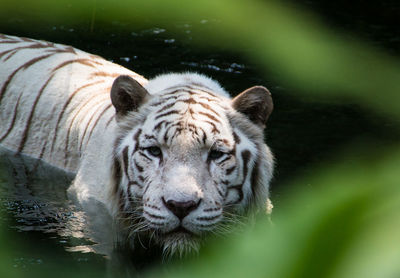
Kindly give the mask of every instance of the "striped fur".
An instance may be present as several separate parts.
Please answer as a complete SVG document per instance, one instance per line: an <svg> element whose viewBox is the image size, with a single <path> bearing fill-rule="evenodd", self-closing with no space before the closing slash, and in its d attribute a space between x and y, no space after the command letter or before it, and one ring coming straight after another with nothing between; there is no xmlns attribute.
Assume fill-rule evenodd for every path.
<svg viewBox="0 0 400 278"><path fill-rule="evenodd" d="M76 177L70 189L84 208L94 199L105 204L127 237L133 239L137 235L147 236L163 247L166 252L177 253L198 249L201 238L208 233L224 233L228 223L237 220L251 207L262 208L267 203L269 182L272 176L273 160L269 149L263 141L263 127L273 105L268 92L264 87L255 87L232 100L217 82L198 74L166 74L149 81L137 74L101 58L67 46L23 38L0 35L0 143L9 149L36 157L65 170L76 173ZM256 101L263 105L255 106Z"/></svg>

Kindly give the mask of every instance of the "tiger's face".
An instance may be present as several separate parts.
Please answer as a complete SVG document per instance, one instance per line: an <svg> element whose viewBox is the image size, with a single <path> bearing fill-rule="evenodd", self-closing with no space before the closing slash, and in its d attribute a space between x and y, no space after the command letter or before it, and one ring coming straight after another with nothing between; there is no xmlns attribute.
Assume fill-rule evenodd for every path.
<svg viewBox="0 0 400 278"><path fill-rule="evenodd" d="M257 118L252 119L242 114L235 105L240 104L243 109L249 109L248 104L244 99L232 100L204 85L190 83L179 83L173 86L149 88L150 93L131 78L122 76L114 82L111 98L116 109L121 135L117 142L115 157L117 172L117 182L115 191L119 199L118 212L126 218L131 235L145 234L151 237L169 253L182 253L198 249L201 240L207 233L221 233L227 229L227 224L234 221L237 216L242 214L252 203L264 202L267 197L269 180L272 173L272 157L262 140L262 122ZM272 103L268 91L261 87L257 87L251 109L260 104L265 96L270 107L262 108L270 112Z"/></svg>

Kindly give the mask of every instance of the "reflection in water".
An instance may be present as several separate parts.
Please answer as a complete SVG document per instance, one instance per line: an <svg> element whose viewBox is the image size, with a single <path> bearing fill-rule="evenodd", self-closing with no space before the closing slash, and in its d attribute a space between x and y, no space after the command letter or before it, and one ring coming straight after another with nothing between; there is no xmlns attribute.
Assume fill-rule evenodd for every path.
<svg viewBox="0 0 400 278"><path fill-rule="evenodd" d="M61 237L67 237L84 238L85 230L85 214L76 207L67 197L66 190L72 180L73 175L53 167L47 164L23 155L16 155L12 152L0 147L0 167L1 171L0 196L3 207L2 209L15 219L15 223L14 228L22 232L33 231L56 234Z"/></svg>
<svg viewBox="0 0 400 278"><path fill-rule="evenodd" d="M134 251L128 246L114 246L112 241L113 237L113 224L105 207L98 203L92 203L92 210L88 212L83 210L68 198L67 189L73 178L72 173L67 173L48 164L23 155L18 155L0 146L0 216L0 228L5 224L10 226L10 230L29 235L40 233L46 239L56 239L57 244L62 246L66 251L81 254L90 253L89 257L73 256L74 260L81 264L95 259L95 256L100 255L104 260L109 259L106 264L112 273L134 275L137 269L142 269L161 260L161 250L154 249L155 252L149 252L146 247L138 243L139 248ZM18 257L14 259L14 267L25 269L37 265L45 264L49 259L39 252L30 257ZM35 246L43 242L33 242ZM95 212L92 216L91 211Z"/></svg>

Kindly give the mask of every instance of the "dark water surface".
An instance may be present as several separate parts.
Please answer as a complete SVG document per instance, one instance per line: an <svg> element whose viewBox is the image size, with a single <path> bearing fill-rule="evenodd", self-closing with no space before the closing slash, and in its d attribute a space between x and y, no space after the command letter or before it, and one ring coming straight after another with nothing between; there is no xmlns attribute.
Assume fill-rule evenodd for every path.
<svg viewBox="0 0 400 278"><path fill-rule="evenodd" d="M206 19L200 22L176 23L178 34L164 27L139 28L118 22L107 25L95 25L91 32L89 26L36 26L20 18L1 20L0 32L67 44L98 55L128 68L148 78L170 71L194 71L206 74L217 80L234 95L253 85L263 85L269 88L274 97L275 109L269 121L266 133L266 140L276 156L277 164L276 173L272 185L272 198L278 210L281 197L286 194L285 183L299 176L307 174L337 155L343 148L359 144L368 144L375 150L399 141L400 135L398 124L373 113L355 103L344 103L333 100L306 98L288 89L280 82L280 73L271 68L268 72L262 71L256 62L245 60L240 54L221 48L197 48L191 42L198 35L193 30L193 25L208 28L217 22ZM109 262L104 256L91 252L91 246L96 244L84 237L84 214L69 201L65 191L72 177L57 170L28 159L4 154L4 150L0 160L0 226L5 227L12 239L13 252L10 256L13 267L23 269L51 269L53 265L66 263L76 269L90 267L105 271ZM348 36L358 36L372 45L379 47L398 57L400 53L400 37L399 24L394 27L394 21L400 17L399 5L394 2L382 1L376 8L364 1L355 1L351 4L334 4L330 2L302 1L302 5L319 13L325 23L346 32ZM377 16L371 17L373 9Z"/></svg>

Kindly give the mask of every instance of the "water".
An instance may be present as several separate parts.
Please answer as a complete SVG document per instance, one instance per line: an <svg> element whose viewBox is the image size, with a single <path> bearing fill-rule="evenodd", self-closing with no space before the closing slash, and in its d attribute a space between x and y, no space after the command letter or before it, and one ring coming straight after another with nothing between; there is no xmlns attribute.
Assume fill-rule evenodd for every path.
<svg viewBox="0 0 400 278"><path fill-rule="evenodd" d="M309 173L335 155L344 147L357 143L368 144L377 149L396 142L400 139L398 123L383 118L354 103L343 103L329 100L299 97L279 83L279 73L272 68L265 72L238 54L221 48L197 49L190 43L197 35L193 30L193 24L207 28L216 23L210 20L188 23L176 23L178 35L161 26L140 29L117 22L107 26L95 25L92 33L88 31L89 26L43 26L35 28L21 19L1 26L1 32L67 44L101 56L131 69L149 78L161 73L172 71L197 71L215 78L229 91L236 94L249 87L260 84L269 88L273 94L275 109L268 123L266 139L277 159L276 174L272 184L272 195L275 205L279 210L279 201L286 192L285 183L295 177ZM66 189L71 180L72 176L26 157L15 157L1 149L0 170L0 225L5 227L12 241L11 266L27 271L50 268L54 265L68 264L72 268L94 268L101 273L110 267L110 260L103 255L93 252L97 244L91 241L85 229L85 214L67 198ZM392 16L387 21L369 17L369 8L354 15L354 6L333 6L304 0L304 5L325 15L324 19L327 23L361 36L372 44L384 48L394 55L399 55L399 30L392 27ZM113 268L142 266L144 259L131 262L132 256L121 251L114 255ZM392 8L386 8L390 11L397 7L394 3Z"/></svg>

